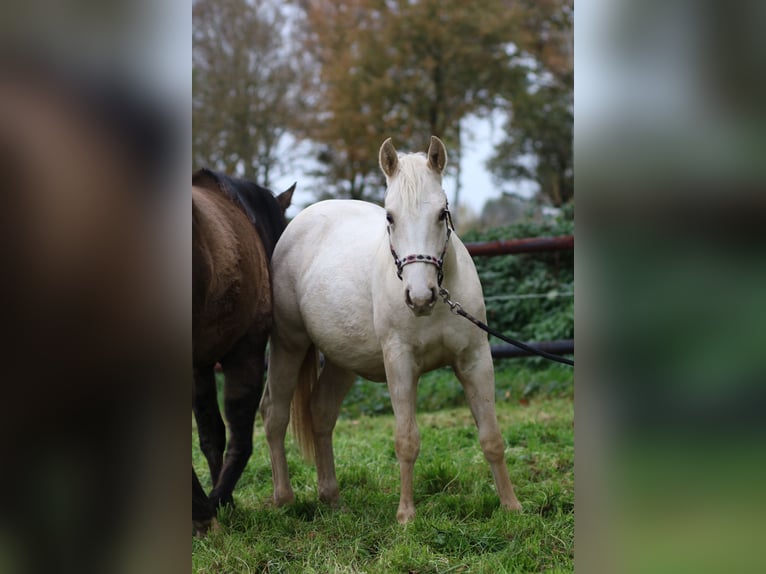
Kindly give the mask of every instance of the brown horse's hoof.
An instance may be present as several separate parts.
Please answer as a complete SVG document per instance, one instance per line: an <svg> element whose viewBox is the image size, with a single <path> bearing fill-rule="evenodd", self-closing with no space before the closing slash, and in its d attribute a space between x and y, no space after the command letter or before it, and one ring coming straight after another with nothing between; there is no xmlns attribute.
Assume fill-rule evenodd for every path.
<svg viewBox="0 0 766 574"><path fill-rule="evenodd" d="M209 532L216 532L220 530L219 524L216 518L213 518L209 520L197 521L193 521L193 527L192 531L194 536L200 538L205 536Z"/></svg>

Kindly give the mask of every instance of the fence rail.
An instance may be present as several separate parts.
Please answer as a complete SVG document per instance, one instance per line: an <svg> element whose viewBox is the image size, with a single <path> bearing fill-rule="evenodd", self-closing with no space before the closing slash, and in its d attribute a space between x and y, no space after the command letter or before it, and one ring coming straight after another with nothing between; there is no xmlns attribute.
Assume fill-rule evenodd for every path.
<svg viewBox="0 0 766 574"><path fill-rule="evenodd" d="M527 238L467 243L465 245L469 253L474 257L527 253L572 250L574 246L574 238L571 234L566 236ZM556 355L566 355L574 353L574 339L569 339L552 341L532 342L527 343L530 347ZM492 355L494 359L533 356L530 352L509 344L491 344ZM524 296L509 294L497 297L520 298ZM532 294L536 297L553 296L550 294Z"/></svg>
<svg viewBox="0 0 766 574"><path fill-rule="evenodd" d="M566 355L574 353L574 339L563 339L559 340L527 343L532 348L552 354L557 355ZM501 344L491 345L491 350L493 358L511 358L533 356L533 353L509 344Z"/></svg>
<svg viewBox="0 0 766 574"><path fill-rule="evenodd" d="M484 242L474 242L464 244L472 256L492 256L510 254L537 252L570 250L574 248L574 238L571 234L567 236L547 237L528 238L508 240L499 240Z"/></svg>

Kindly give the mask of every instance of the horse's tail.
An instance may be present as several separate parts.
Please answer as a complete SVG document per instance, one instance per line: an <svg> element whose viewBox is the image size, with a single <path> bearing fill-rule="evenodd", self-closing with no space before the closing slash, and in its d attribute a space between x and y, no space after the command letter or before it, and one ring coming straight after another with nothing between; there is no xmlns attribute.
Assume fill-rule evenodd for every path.
<svg viewBox="0 0 766 574"><path fill-rule="evenodd" d="M318 377L318 352L313 344L308 349L300 369L298 383L291 404L291 427L304 460L310 464L315 464L315 455L313 431L313 423L310 405L310 399Z"/></svg>

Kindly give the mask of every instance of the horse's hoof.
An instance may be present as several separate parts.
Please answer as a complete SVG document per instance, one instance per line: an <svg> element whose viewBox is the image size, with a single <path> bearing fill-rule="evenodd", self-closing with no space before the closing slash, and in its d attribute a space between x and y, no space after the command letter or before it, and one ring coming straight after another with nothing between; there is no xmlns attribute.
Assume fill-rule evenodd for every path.
<svg viewBox="0 0 766 574"><path fill-rule="evenodd" d="M234 507L233 495L231 494L220 496L212 492L209 498L213 508L218 509L227 506Z"/></svg>
<svg viewBox="0 0 766 574"><path fill-rule="evenodd" d="M416 514L414 509L401 509L397 511L397 520L401 525L405 525L414 520Z"/></svg>
<svg viewBox="0 0 766 574"><path fill-rule="evenodd" d="M209 532L216 532L220 530L219 522L214 518L208 519L210 520L193 521L193 527L192 531L194 536L200 538L205 536Z"/></svg>
<svg viewBox="0 0 766 574"><path fill-rule="evenodd" d="M320 493L319 496L319 500L323 503L335 509L339 507L340 503L340 497L338 492L334 492L327 495Z"/></svg>
<svg viewBox="0 0 766 574"><path fill-rule="evenodd" d="M273 498L274 504L277 508L294 502L295 498L294 493L290 492L286 494L277 494L275 491Z"/></svg>
<svg viewBox="0 0 766 574"><path fill-rule="evenodd" d="M503 508L511 512L522 512L522 505L518 500L514 498L513 500L507 503L502 504Z"/></svg>

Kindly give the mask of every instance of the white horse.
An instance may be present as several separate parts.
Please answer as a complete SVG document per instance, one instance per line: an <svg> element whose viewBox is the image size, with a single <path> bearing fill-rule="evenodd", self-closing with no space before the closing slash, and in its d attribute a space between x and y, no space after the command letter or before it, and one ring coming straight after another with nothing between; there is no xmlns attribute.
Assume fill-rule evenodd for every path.
<svg viewBox="0 0 766 574"><path fill-rule="evenodd" d="M379 163L388 183L384 209L362 201L332 200L319 202L302 211L286 228L273 254L274 325L271 338L267 388L262 407L272 466L275 504L280 505L294 501L284 447L291 402L294 431L304 457L316 461L319 499L337 505L339 493L334 464L332 436L342 401L358 375L374 381L387 382L396 419L395 448L400 468L400 500L396 518L403 524L414 518L413 469L421 445L415 413L417 383L421 374L449 364L463 386L479 432L479 442L491 469L502 506L512 511L521 509L510 481L504 457L504 445L495 414L493 365L487 336L467 320L450 312L448 305L436 303L441 282L468 312L483 320L486 316L481 286L472 259L452 229L441 178L448 159L443 142L432 136L427 154L398 154L388 138L380 148ZM318 377L317 349L326 359Z"/></svg>

